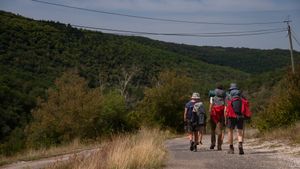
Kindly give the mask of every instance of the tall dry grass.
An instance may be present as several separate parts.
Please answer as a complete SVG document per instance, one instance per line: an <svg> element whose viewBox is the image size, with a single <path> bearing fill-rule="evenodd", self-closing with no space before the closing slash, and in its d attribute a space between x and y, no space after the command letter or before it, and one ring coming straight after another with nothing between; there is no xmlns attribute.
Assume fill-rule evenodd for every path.
<svg viewBox="0 0 300 169"><path fill-rule="evenodd" d="M300 144L300 122L299 122L294 125L288 127L275 129L269 132L265 132L261 135L263 139L269 140L278 139L283 140L287 140L291 143L293 143Z"/></svg>
<svg viewBox="0 0 300 169"><path fill-rule="evenodd" d="M95 152L91 154L85 154L84 157L75 156L71 159L63 164L55 164L49 167L49 169L71 168L74 169L154 169L161 168L166 157L166 152L164 146L164 141L166 137L166 133L155 129L153 130L146 129L142 129L136 134L132 135L120 136L116 137L110 142L106 142L99 151Z"/></svg>

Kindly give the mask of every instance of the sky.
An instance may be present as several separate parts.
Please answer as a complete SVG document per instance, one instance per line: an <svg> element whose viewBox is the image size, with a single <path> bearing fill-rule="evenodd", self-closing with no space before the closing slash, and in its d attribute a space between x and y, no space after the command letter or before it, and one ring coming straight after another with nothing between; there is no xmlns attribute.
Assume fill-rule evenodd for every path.
<svg viewBox="0 0 300 169"><path fill-rule="evenodd" d="M282 21L289 19L293 22L290 23L293 31L293 35L300 43L300 0L41 0L43 1L102 11L147 17L202 22L243 23L264 22L282 22L277 24L255 25L225 25L199 24L179 23L140 19L79 10L43 4L29 0L0 0L0 10L7 11L25 16L33 19L58 21L67 24L116 29L135 31L162 33L206 33L259 30L268 29L287 28L287 24ZM190 37L142 35L150 38L170 42L203 46L243 47L249 48L268 49L280 48L281 49L289 49L289 42L287 32L276 32L278 33L251 36L219 37ZM293 45L295 50L300 51L300 45L293 38Z"/></svg>

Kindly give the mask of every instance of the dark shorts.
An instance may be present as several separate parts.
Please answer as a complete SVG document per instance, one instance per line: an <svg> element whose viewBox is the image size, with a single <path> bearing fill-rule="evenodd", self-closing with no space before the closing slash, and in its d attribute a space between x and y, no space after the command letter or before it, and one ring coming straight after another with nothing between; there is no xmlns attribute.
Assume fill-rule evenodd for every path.
<svg viewBox="0 0 300 169"><path fill-rule="evenodd" d="M227 128L233 129L237 128L238 129L243 129L244 125L244 119L242 118L239 119L235 118L227 118L226 124Z"/></svg>
<svg viewBox="0 0 300 169"><path fill-rule="evenodd" d="M193 125L189 123L187 126L187 132L196 132L202 130L204 127L204 125Z"/></svg>

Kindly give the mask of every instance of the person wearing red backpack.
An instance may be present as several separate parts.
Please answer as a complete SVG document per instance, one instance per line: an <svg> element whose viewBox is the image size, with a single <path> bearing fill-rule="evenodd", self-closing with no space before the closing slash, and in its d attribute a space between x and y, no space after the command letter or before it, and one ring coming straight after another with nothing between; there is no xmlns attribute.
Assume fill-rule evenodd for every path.
<svg viewBox="0 0 300 169"><path fill-rule="evenodd" d="M228 129L228 140L229 144L230 144L228 153L230 154L234 154L233 139L233 131L236 127L237 129L237 134L238 142L239 154L242 155L244 154L243 145L243 136L244 122L245 118L250 118L251 114L250 110L249 109L249 104L247 100L242 96L241 92L238 88L236 83L231 83L229 90L229 95L226 100L227 103L225 108L225 112L226 124Z"/></svg>
<svg viewBox="0 0 300 169"><path fill-rule="evenodd" d="M216 144L216 133L217 135L217 149L218 151L222 150L222 146L224 135L224 129L223 131L225 124L224 114L225 104L225 100L226 94L222 85L219 85L214 91L214 97L211 97L210 101L210 105L209 109L210 115L211 135L211 144L210 149L214 149L214 148Z"/></svg>

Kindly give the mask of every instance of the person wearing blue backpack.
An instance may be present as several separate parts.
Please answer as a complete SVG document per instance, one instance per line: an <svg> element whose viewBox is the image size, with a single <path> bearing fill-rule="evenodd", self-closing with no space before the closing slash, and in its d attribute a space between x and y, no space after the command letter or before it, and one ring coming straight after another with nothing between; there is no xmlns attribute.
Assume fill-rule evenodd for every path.
<svg viewBox="0 0 300 169"><path fill-rule="evenodd" d="M190 101L185 105L184 116L184 121L189 138L190 142L190 150L196 152L197 150L197 146L199 143L198 132L203 130L205 123L206 119L204 107L202 102L200 102L200 94L198 93L193 93ZM202 132L199 133L202 134Z"/></svg>

